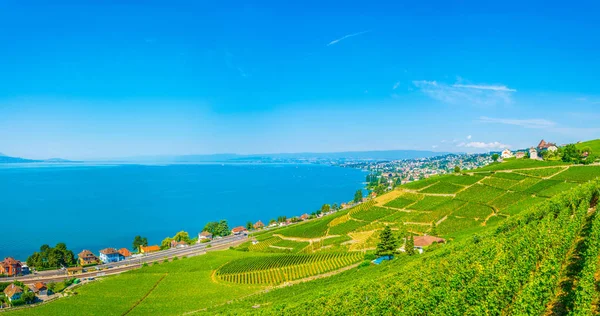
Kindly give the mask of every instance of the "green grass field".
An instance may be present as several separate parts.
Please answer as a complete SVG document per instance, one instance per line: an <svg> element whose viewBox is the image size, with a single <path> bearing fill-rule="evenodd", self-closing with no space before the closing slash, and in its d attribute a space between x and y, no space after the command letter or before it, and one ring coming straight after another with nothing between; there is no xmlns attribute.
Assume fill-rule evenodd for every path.
<svg viewBox="0 0 600 316"><path fill-rule="evenodd" d="M556 167L552 168L533 169L525 170L519 170L515 172L517 172L524 175L543 178L545 177L549 177L565 169L565 167Z"/></svg>
<svg viewBox="0 0 600 316"><path fill-rule="evenodd" d="M473 219L477 218L482 220L486 218L493 213L493 209L488 206L475 203L467 203L467 204L453 212L452 215L456 216L465 217Z"/></svg>
<svg viewBox="0 0 600 316"><path fill-rule="evenodd" d="M552 176L552 180L566 181L579 182L586 182L600 177L600 166L573 166L567 170L553 177Z"/></svg>
<svg viewBox="0 0 600 316"><path fill-rule="evenodd" d="M360 220L369 222L380 219L393 213L394 213L394 211L386 208L378 207L373 207L368 209L360 211L351 215L351 217Z"/></svg>
<svg viewBox="0 0 600 316"><path fill-rule="evenodd" d="M600 139L596 139L598 140L594 140L583 142L576 144L576 146L579 150L583 150L584 148L589 147L592 149L592 153L596 154L600 154Z"/></svg>
<svg viewBox="0 0 600 316"><path fill-rule="evenodd" d="M452 197L442 196L425 196L420 200L416 203L410 206L410 209L415 210L429 211L438 206L444 203L448 202L452 200Z"/></svg>
<svg viewBox="0 0 600 316"><path fill-rule="evenodd" d="M500 189L484 185L478 185L474 185L469 188L468 189L457 194L456 198L465 201L471 201L483 204L489 203L491 201L501 196L505 191Z"/></svg>
<svg viewBox="0 0 600 316"><path fill-rule="evenodd" d="M329 231L329 235L343 235L348 233L368 224L368 222L352 220L349 220L341 224L331 227L330 227Z"/></svg>
<svg viewBox="0 0 600 316"><path fill-rule="evenodd" d="M465 188L463 186L447 182L439 182L437 183L432 185L420 191L422 193L427 193L448 194L453 194Z"/></svg>
<svg viewBox="0 0 600 316"><path fill-rule="evenodd" d="M568 164L561 161L543 161L527 159L508 159L501 163L493 163L487 166L473 170L471 171L478 172L492 171L505 170L510 170L530 168L538 168L555 166L566 165Z"/></svg>

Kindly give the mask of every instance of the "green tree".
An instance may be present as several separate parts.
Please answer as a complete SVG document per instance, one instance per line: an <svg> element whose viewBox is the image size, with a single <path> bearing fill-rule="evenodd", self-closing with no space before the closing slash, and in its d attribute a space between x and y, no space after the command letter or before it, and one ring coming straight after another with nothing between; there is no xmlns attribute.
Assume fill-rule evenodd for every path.
<svg viewBox="0 0 600 316"><path fill-rule="evenodd" d="M380 235L380 242L377 244L376 253L379 256L392 256L396 252L397 244L397 240L393 234L390 227L386 226L383 230Z"/></svg>
<svg viewBox="0 0 600 316"><path fill-rule="evenodd" d="M134 237L134 242L133 240L132 248L134 251L138 251L140 247L140 246L144 246L144 247L148 245L148 242L146 237L142 237L139 235Z"/></svg>
<svg viewBox="0 0 600 316"><path fill-rule="evenodd" d="M30 304L34 302L36 297L34 293L32 292L26 292L22 294L21 298L25 303Z"/></svg>
<svg viewBox="0 0 600 316"><path fill-rule="evenodd" d="M162 240L160 248L163 250L171 248L171 241L173 241L173 238L169 237L166 238Z"/></svg>
<svg viewBox="0 0 600 316"><path fill-rule="evenodd" d="M253 227L253 223L250 221L249 220L246 224L246 228L247 230L251 230L255 227Z"/></svg>
<svg viewBox="0 0 600 316"><path fill-rule="evenodd" d="M500 157L499 154L495 153L492 155L492 160L494 161L498 161L499 157Z"/></svg>
<svg viewBox="0 0 600 316"><path fill-rule="evenodd" d="M579 160L580 156L579 150L577 148L574 144L569 144L564 147L562 151L562 158L563 162L576 162Z"/></svg>
<svg viewBox="0 0 600 316"><path fill-rule="evenodd" d="M336 203L335 202L332 206L333 211L334 210L338 210L339 208L338 204Z"/></svg>
<svg viewBox="0 0 600 316"><path fill-rule="evenodd" d="M456 173L460 173L461 170L459 166L455 166L454 168L454 172Z"/></svg>
<svg viewBox="0 0 600 316"><path fill-rule="evenodd" d="M354 197L354 203L358 203L358 202L362 201L363 197L363 193L360 189L356 191Z"/></svg>
<svg viewBox="0 0 600 316"><path fill-rule="evenodd" d="M407 255L411 256L415 254L414 245L414 237L411 233L410 236L406 239L405 249Z"/></svg>
<svg viewBox="0 0 600 316"><path fill-rule="evenodd" d="M278 222L274 219L272 219L269 221L269 225L271 225L276 223Z"/></svg>
<svg viewBox="0 0 600 316"><path fill-rule="evenodd" d="M176 234L172 239L178 242L183 241L189 244L191 244L191 239L188 232L182 231L181 231L177 233Z"/></svg>
<svg viewBox="0 0 600 316"><path fill-rule="evenodd" d="M218 225L218 235L221 236L227 236L231 234L228 224L226 220L221 220Z"/></svg>
<svg viewBox="0 0 600 316"><path fill-rule="evenodd" d="M329 212L331 208L332 207L328 204L323 204L321 208L321 212Z"/></svg>
<svg viewBox="0 0 600 316"><path fill-rule="evenodd" d="M277 222L282 223L287 221L287 217L285 216L278 216L277 221Z"/></svg>

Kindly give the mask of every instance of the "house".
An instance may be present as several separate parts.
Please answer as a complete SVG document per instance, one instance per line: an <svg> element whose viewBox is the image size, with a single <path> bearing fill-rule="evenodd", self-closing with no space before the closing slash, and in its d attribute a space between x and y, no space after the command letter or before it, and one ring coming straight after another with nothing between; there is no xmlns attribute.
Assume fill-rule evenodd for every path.
<svg viewBox="0 0 600 316"><path fill-rule="evenodd" d="M254 229L259 230L257 229L261 229L265 226L264 225L260 220L258 221L253 225Z"/></svg>
<svg viewBox="0 0 600 316"><path fill-rule="evenodd" d="M439 237L431 236L415 236L414 239L414 249L415 249L421 253L423 252L424 248L429 246L433 244L434 243L445 243L445 239Z"/></svg>
<svg viewBox="0 0 600 316"><path fill-rule="evenodd" d="M213 236L210 232L204 231L200 233L199 232L198 239L199 241L204 240L212 240Z"/></svg>
<svg viewBox="0 0 600 316"><path fill-rule="evenodd" d="M255 245L259 243L259 241L255 239L253 240L252 241L252 245Z"/></svg>
<svg viewBox="0 0 600 316"><path fill-rule="evenodd" d="M309 217L310 216L306 213L304 213L304 214L300 216L300 219L304 220L303 221L308 219Z"/></svg>
<svg viewBox="0 0 600 316"><path fill-rule="evenodd" d="M556 152L558 149L558 147L554 145L552 145L548 147L547 150L551 152Z"/></svg>
<svg viewBox="0 0 600 316"><path fill-rule="evenodd" d="M526 153L524 152L517 152L515 155L516 159L521 159L525 157L526 155Z"/></svg>
<svg viewBox="0 0 600 316"><path fill-rule="evenodd" d="M508 149L504 149L506 150L502 151L501 156L503 159L510 158L514 157L513 153Z"/></svg>
<svg viewBox="0 0 600 316"><path fill-rule="evenodd" d="M106 248L101 250L100 251L100 259L103 263L107 263L118 262L124 260L124 257L114 248Z"/></svg>
<svg viewBox="0 0 600 316"><path fill-rule="evenodd" d="M538 159L538 153L536 149L532 147L529 149L530 159Z"/></svg>
<svg viewBox="0 0 600 316"><path fill-rule="evenodd" d="M14 276L22 274L22 266L21 262L11 257L7 257L7 258L0 262L0 274L4 274L10 276Z"/></svg>
<svg viewBox="0 0 600 316"><path fill-rule="evenodd" d="M242 226L237 226L239 227L236 227L231 230L232 234L236 235L245 234L247 233L247 229L246 228Z"/></svg>
<svg viewBox="0 0 600 316"><path fill-rule="evenodd" d="M30 274L30 270L28 266L26 264L22 264L21 269L21 274L24 275Z"/></svg>
<svg viewBox="0 0 600 316"><path fill-rule="evenodd" d="M126 259L132 256L131 252L126 248L122 248L118 250L119 254L121 254L122 255L124 259Z"/></svg>
<svg viewBox="0 0 600 316"><path fill-rule="evenodd" d="M38 282L30 286L31 291L35 293L37 295L41 295L45 296L51 294L51 291L49 291L46 285L46 283L42 282Z"/></svg>
<svg viewBox="0 0 600 316"><path fill-rule="evenodd" d="M77 275L82 273L83 272L83 268L81 267L70 267L72 268L67 268L67 274L71 276L73 275Z"/></svg>
<svg viewBox="0 0 600 316"><path fill-rule="evenodd" d="M545 150L549 150L549 147L556 147L556 144L552 143L549 143L542 139L538 145L537 148L539 151Z"/></svg>
<svg viewBox="0 0 600 316"><path fill-rule="evenodd" d="M182 248L189 247L189 245L184 241L180 241L172 240L171 243L170 247L173 248Z"/></svg>
<svg viewBox="0 0 600 316"><path fill-rule="evenodd" d="M160 247L157 245L151 245L153 246L149 246L143 247L145 246L140 246L140 253L149 253L156 252L160 250Z"/></svg>
<svg viewBox="0 0 600 316"><path fill-rule="evenodd" d="M20 299L22 294L23 294L23 290L21 287L17 286L13 283L8 286L4 289L4 294L7 299L8 297L9 302Z"/></svg>
<svg viewBox="0 0 600 316"><path fill-rule="evenodd" d="M85 266L99 263L100 261L91 251L87 250L84 250L78 254L79 262L81 266Z"/></svg>

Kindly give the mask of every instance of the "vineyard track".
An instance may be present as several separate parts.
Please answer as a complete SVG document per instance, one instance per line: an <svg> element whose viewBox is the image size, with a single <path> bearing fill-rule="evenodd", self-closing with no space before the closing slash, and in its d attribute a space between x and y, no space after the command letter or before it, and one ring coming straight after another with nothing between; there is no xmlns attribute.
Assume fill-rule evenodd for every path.
<svg viewBox="0 0 600 316"><path fill-rule="evenodd" d="M323 237L311 238L291 237L284 236L280 234L273 234L274 237L278 237L284 240L288 240L300 242L308 242L312 243L313 242L319 242L326 239L338 237L341 235L328 235Z"/></svg>
<svg viewBox="0 0 600 316"><path fill-rule="evenodd" d="M542 177L542 179L550 179L566 171L570 168L570 166L566 166L568 167L564 168L560 171L548 177Z"/></svg>
<svg viewBox="0 0 600 316"><path fill-rule="evenodd" d="M148 297L156 288L159 284L168 274L169 273L165 273L141 299L136 302L133 306L124 313L122 314L123 316L128 314L131 312Z"/></svg>

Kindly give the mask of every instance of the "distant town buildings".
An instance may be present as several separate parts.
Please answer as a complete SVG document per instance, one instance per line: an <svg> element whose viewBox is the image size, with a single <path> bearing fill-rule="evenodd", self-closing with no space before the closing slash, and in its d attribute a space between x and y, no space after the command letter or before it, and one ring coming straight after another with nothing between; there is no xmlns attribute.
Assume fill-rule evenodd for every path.
<svg viewBox="0 0 600 316"><path fill-rule="evenodd" d="M531 147L529 150L529 155L530 159L538 159L539 157L538 158L538 153L536 149L537 148Z"/></svg>
<svg viewBox="0 0 600 316"><path fill-rule="evenodd" d="M82 267L83 266L100 263L99 262L100 260L90 251L88 250L84 250L78 254L79 263Z"/></svg>
<svg viewBox="0 0 600 316"><path fill-rule="evenodd" d="M258 220L260 221L258 221L253 225L254 229L258 230L263 228L265 225L261 222L263 221Z"/></svg>
<svg viewBox="0 0 600 316"><path fill-rule="evenodd" d="M517 152L515 155L516 159L521 159L525 157L526 155L526 153L524 152Z"/></svg>
<svg viewBox="0 0 600 316"><path fill-rule="evenodd" d="M506 150L502 151L501 156L504 160L505 159L514 157L513 153L509 149L504 149Z"/></svg>
<svg viewBox="0 0 600 316"><path fill-rule="evenodd" d="M544 150L549 150L550 147L554 147L554 150L558 149L557 148L556 144L552 143L549 143L542 139L538 145L537 148L537 150L541 151Z"/></svg>
<svg viewBox="0 0 600 316"><path fill-rule="evenodd" d="M124 258L115 248L106 248L101 250L100 251L100 260L104 263L109 263L118 262L125 259Z"/></svg>
<svg viewBox="0 0 600 316"><path fill-rule="evenodd" d="M212 240L213 236L212 233L206 231L202 231L204 232L199 233L198 238L199 241L206 240Z"/></svg>
<svg viewBox="0 0 600 316"><path fill-rule="evenodd" d="M237 226L239 227L236 227L231 230L232 234L237 235L244 234L242 233L247 233L247 229L246 228L242 226Z"/></svg>

